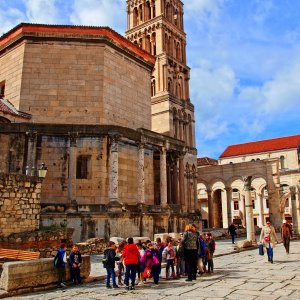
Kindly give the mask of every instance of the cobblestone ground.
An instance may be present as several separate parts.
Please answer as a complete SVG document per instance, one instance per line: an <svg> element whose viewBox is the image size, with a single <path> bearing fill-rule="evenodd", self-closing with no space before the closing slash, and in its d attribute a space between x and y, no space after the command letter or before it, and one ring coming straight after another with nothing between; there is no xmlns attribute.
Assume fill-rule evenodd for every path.
<svg viewBox="0 0 300 300"><path fill-rule="evenodd" d="M258 249L215 258L215 271L213 275L207 275L199 278L191 283L186 283L184 279L166 281L162 280L158 287L153 287L151 283L139 286L137 286L136 290L127 292L122 289L114 290L107 290L103 282L87 284L79 287L20 296L12 299L71 299L75 300L80 299L152 299L222 299L240 299L244 300L251 299L287 299L291 300L296 299L300 299L300 241L293 241L291 244L291 253L286 255L282 244L276 246L274 253L274 264L267 263L267 257L258 256Z"/></svg>

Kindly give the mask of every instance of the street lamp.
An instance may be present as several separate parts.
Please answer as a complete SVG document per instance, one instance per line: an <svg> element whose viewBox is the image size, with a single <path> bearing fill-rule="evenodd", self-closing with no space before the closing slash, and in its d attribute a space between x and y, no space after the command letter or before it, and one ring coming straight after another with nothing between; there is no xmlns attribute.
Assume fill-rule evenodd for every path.
<svg viewBox="0 0 300 300"><path fill-rule="evenodd" d="M48 169L47 167L43 162L40 167L38 169L38 177L44 179L46 176Z"/></svg>

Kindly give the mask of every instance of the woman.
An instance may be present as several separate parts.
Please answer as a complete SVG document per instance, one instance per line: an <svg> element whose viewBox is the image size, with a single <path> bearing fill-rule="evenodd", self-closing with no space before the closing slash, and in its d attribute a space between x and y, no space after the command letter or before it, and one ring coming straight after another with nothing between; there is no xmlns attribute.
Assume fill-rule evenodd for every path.
<svg viewBox="0 0 300 300"><path fill-rule="evenodd" d="M264 243L263 244L266 249L268 256L268 261L272 263L273 263L273 248L274 248L276 243L278 243L278 242L275 230L273 226L271 226L271 222L267 220L266 225L262 229L260 237L260 244Z"/></svg>
<svg viewBox="0 0 300 300"><path fill-rule="evenodd" d="M198 253L198 247L199 243L198 238L198 234L195 227L190 224L186 226L182 241L184 249L184 253L186 264L187 269L188 277L186 281L189 281L196 280L197 267Z"/></svg>

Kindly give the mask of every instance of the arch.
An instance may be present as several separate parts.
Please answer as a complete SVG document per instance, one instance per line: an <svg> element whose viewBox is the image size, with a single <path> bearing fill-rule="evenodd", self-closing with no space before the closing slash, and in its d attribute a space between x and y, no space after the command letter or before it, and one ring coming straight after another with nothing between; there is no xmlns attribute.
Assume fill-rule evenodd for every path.
<svg viewBox="0 0 300 300"><path fill-rule="evenodd" d="M260 177L257 177L253 179L251 185L255 190L259 192L260 191L262 186L266 186L266 184L267 184L265 179Z"/></svg>
<svg viewBox="0 0 300 300"><path fill-rule="evenodd" d="M151 53L151 40L150 35L147 35L145 41L145 51L148 51L146 52Z"/></svg>
<svg viewBox="0 0 300 300"><path fill-rule="evenodd" d="M151 53L152 55L156 55L156 34L154 31L151 36Z"/></svg>
<svg viewBox="0 0 300 300"><path fill-rule="evenodd" d="M146 1L145 6L145 21L147 21L151 19L151 12L150 1Z"/></svg>
<svg viewBox="0 0 300 300"><path fill-rule="evenodd" d="M12 122L8 119L4 117L0 116L0 123L10 123Z"/></svg>
<svg viewBox="0 0 300 300"><path fill-rule="evenodd" d="M176 108L173 108L173 124L174 138L178 138L178 119L177 112Z"/></svg>
<svg viewBox="0 0 300 300"><path fill-rule="evenodd" d="M211 184L211 188L213 192L216 190L220 189L224 191L225 191L225 185L224 181L220 178L216 178Z"/></svg>
<svg viewBox="0 0 300 300"><path fill-rule="evenodd" d="M156 84L155 79L154 77L151 81L151 95L152 97L156 95Z"/></svg>
<svg viewBox="0 0 300 300"><path fill-rule="evenodd" d="M133 27L134 27L138 25L138 10L136 6L133 10Z"/></svg>
<svg viewBox="0 0 300 300"><path fill-rule="evenodd" d="M188 135L189 145L192 146L193 146L193 132L192 119L190 114L188 114Z"/></svg>
<svg viewBox="0 0 300 300"><path fill-rule="evenodd" d="M170 3L168 2L166 5L166 17L171 23L172 21L172 7Z"/></svg>
<svg viewBox="0 0 300 300"><path fill-rule="evenodd" d="M143 22L143 5L141 5L143 4L139 5L138 13L139 15L139 22Z"/></svg>
<svg viewBox="0 0 300 300"><path fill-rule="evenodd" d="M168 79L168 91L171 93L173 93L173 82L171 78L169 76Z"/></svg>

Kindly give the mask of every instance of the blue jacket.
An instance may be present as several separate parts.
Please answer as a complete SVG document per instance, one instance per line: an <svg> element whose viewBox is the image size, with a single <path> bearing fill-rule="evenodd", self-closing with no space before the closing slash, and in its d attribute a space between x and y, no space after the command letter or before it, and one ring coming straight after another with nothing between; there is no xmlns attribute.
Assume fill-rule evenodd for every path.
<svg viewBox="0 0 300 300"><path fill-rule="evenodd" d="M198 256L201 257L205 257L206 255L206 245L204 240L199 238L199 243Z"/></svg>
<svg viewBox="0 0 300 300"><path fill-rule="evenodd" d="M57 268L61 268L66 266L66 263L64 262L64 258L66 251L63 249L59 249L56 254L55 258L54 259L54 266Z"/></svg>

